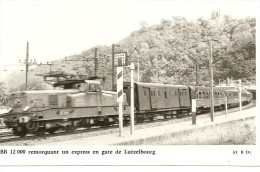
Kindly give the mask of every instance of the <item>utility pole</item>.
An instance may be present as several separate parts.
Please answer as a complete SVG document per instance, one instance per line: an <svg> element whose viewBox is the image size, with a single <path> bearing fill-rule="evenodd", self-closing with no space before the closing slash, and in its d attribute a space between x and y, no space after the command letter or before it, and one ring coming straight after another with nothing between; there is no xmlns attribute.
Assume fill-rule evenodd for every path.
<svg viewBox="0 0 260 172"><path fill-rule="evenodd" d="M88 58L87 58L84 56L82 56L82 59L71 60L67 60L67 58L66 56L64 61L66 62L79 61L83 61L81 62L88 61L86 62L93 60L94 60L94 63L95 67L94 65L95 78L97 75L97 62L98 60L97 56L98 48L96 48L94 49L95 53L94 57Z"/></svg>
<svg viewBox="0 0 260 172"><path fill-rule="evenodd" d="M25 78L25 82L26 92L28 89L28 79L29 75L28 74L29 70L29 66L34 65L38 64L37 63L34 59L34 61L30 60L32 61L29 61L29 42L27 42L26 53L26 58L24 62L21 62L21 60L19 60L19 63L21 63L25 64L26 69L25 70L25 76L26 74Z"/></svg>
<svg viewBox="0 0 260 172"><path fill-rule="evenodd" d="M114 56L115 50L114 52L115 46L120 47L119 45L113 44L112 45L112 89L113 91L113 87L115 84L115 80L114 76L115 74L114 69L115 71L114 62L113 64L114 60Z"/></svg>
<svg viewBox="0 0 260 172"><path fill-rule="evenodd" d="M241 79L239 79L239 107L241 113L242 111L242 92L241 83Z"/></svg>
<svg viewBox="0 0 260 172"><path fill-rule="evenodd" d="M27 91L29 87L28 86L28 80L29 74L28 76L29 71L29 67L33 65L37 65L37 63L35 59L34 58L34 62L33 60L29 61L29 42L27 42L26 49L26 57L24 61L19 60L20 65L5 65L4 67L4 71L7 71L6 67L9 66L25 66L25 86L25 90ZM24 71L24 70L22 70L20 71Z"/></svg>
<svg viewBox="0 0 260 172"><path fill-rule="evenodd" d="M137 71L138 69L138 74L137 81L140 82L140 78L139 74L140 76L139 71L140 73L139 64L139 56L137 57L138 59L138 66L136 67L138 67Z"/></svg>
<svg viewBox="0 0 260 172"><path fill-rule="evenodd" d="M214 121L214 90L213 88L214 86L213 73L214 75L213 71L213 67L214 63L213 65L212 49L212 42L214 41L218 41L216 40L211 40L209 41L210 53L209 64L210 80L209 78L210 86L210 103L211 101L210 115L211 121ZM203 41L201 42L205 42L207 41Z"/></svg>
<svg viewBox="0 0 260 172"><path fill-rule="evenodd" d="M130 102L131 106L130 112L131 122L131 134L134 134L134 69L135 67L133 62L132 61L130 65L131 73L131 104Z"/></svg>
<svg viewBox="0 0 260 172"><path fill-rule="evenodd" d="M49 62L45 63L46 64L42 63L36 64L38 66L42 66L44 65L47 66L45 65L49 66L50 73L51 72L53 64L54 66L53 62L49 63Z"/></svg>
<svg viewBox="0 0 260 172"><path fill-rule="evenodd" d="M27 42L26 58L26 63L25 61L26 65L26 91L28 91L28 75L29 61L29 42Z"/></svg>
<svg viewBox="0 0 260 172"><path fill-rule="evenodd" d="M98 48L95 48L95 78L97 75L97 64L98 66L97 62L98 58L97 60L97 54Z"/></svg>
<svg viewBox="0 0 260 172"><path fill-rule="evenodd" d="M114 44L112 44L112 90L113 92L114 80Z"/></svg>
<svg viewBox="0 0 260 172"><path fill-rule="evenodd" d="M213 66L212 51L212 41L210 41L210 61L209 65L210 69L210 99L211 103L210 114L211 121L214 121L214 95L213 84L214 86L213 77Z"/></svg>
<svg viewBox="0 0 260 172"><path fill-rule="evenodd" d="M198 86L198 65L196 63L196 86Z"/></svg>

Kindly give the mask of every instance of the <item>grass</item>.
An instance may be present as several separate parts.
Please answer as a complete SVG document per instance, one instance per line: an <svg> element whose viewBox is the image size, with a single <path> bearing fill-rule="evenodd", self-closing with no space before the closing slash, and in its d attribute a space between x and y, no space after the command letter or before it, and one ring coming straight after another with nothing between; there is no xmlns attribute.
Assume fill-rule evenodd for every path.
<svg viewBox="0 0 260 172"><path fill-rule="evenodd" d="M256 143L256 123L255 119L249 119L245 121L240 121L223 125L221 126L216 126L192 132L184 132L184 133L177 136L169 136L169 135L162 137L159 139L144 140L141 144L146 145L255 145Z"/></svg>

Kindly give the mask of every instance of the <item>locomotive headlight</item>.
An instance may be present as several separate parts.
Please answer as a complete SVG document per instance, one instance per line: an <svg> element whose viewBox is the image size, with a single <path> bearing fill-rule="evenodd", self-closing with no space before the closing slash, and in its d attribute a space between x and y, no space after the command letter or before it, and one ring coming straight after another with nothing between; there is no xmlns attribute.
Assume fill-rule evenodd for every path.
<svg viewBox="0 0 260 172"><path fill-rule="evenodd" d="M30 121L30 117L26 116L23 116L19 118L19 123L28 123Z"/></svg>

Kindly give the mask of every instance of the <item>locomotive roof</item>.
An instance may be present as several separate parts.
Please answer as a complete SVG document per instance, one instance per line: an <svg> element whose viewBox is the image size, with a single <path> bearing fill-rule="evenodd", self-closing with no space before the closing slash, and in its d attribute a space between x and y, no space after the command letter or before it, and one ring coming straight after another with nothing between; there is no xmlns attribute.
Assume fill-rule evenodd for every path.
<svg viewBox="0 0 260 172"><path fill-rule="evenodd" d="M31 94L43 94L50 93L48 94L63 93L74 93L80 91L76 89L66 89L64 90L39 90L23 91L16 92L9 94L11 95L19 93L17 94L21 93L20 94L24 93Z"/></svg>
<svg viewBox="0 0 260 172"><path fill-rule="evenodd" d="M148 83L136 82L136 84L142 86L157 87L176 87L183 88L187 88L188 86L183 85L179 85L167 84L153 83Z"/></svg>

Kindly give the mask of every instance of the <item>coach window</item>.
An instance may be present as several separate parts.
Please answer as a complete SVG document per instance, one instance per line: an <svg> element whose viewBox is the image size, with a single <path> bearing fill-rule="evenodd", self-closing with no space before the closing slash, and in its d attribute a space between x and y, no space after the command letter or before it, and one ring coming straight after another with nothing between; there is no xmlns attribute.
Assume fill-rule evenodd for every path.
<svg viewBox="0 0 260 172"><path fill-rule="evenodd" d="M167 98L167 92L165 90L164 94L165 92L165 98Z"/></svg>
<svg viewBox="0 0 260 172"><path fill-rule="evenodd" d="M153 91L151 91L151 96L153 96Z"/></svg>
<svg viewBox="0 0 260 172"><path fill-rule="evenodd" d="M158 96L160 96L160 91L158 91Z"/></svg>
<svg viewBox="0 0 260 172"><path fill-rule="evenodd" d="M146 96L146 91L144 91L144 96Z"/></svg>
<svg viewBox="0 0 260 172"><path fill-rule="evenodd" d="M58 103L58 99L57 95L49 95L49 105L57 105Z"/></svg>

